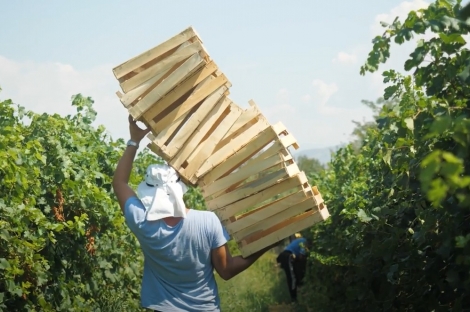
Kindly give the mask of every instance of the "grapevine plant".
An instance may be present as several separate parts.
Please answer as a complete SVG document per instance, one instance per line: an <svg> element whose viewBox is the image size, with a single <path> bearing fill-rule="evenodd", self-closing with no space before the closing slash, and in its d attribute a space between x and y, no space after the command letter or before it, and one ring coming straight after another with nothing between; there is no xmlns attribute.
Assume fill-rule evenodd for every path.
<svg viewBox="0 0 470 312"><path fill-rule="evenodd" d="M351 144L339 150L333 157L328 169L313 177L315 184L319 185L332 216L328 221L313 228L311 234L315 243L310 258L310 267L304 303L317 311L468 311L470 307L470 54L465 37L470 29L470 21L460 18L460 1L437 0L426 8L410 12L404 21L397 19L389 25L383 24L386 29L383 35L373 38L373 47L360 71L362 75L374 72L391 57L390 50L392 44L400 45L408 41L416 41L416 47L404 64L403 70L387 70L382 73L385 86L384 99L396 104L383 106L375 121L375 126L369 128L358 151Z"/></svg>

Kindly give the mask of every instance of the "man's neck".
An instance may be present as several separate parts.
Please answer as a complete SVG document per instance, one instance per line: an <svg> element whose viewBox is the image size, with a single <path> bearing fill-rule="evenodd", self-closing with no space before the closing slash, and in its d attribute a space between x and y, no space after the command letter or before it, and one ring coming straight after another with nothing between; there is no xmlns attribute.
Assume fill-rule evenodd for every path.
<svg viewBox="0 0 470 312"><path fill-rule="evenodd" d="M173 227L175 226L181 221L182 217L166 217L168 218L163 218L163 221L169 226ZM188 213L190 209L186 208L186 214Z"/></svg>

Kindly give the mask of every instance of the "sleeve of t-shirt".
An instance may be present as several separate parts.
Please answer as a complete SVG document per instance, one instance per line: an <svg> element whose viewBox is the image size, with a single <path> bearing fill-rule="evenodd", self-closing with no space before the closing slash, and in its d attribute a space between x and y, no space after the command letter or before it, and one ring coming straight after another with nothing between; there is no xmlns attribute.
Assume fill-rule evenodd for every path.
<svg viewBox="0 0 470 312"><path fill-rule="evenodd" d="M306 255L305 242L307 241L303 240L299 242L299 253L303 255Z"/></svg>
<svg viewBox="0 0 470 312"><path fill-rule="evenodd" d="M226 244L230 237L228 233L216 215L212 211L211 215L212 215L212 222L213 229L212 234L213 232L213 238L211 244L211 249L214 249Z"/></svg>
<svg viewBox="0 0 470 312"><path fill-rule="evenodd" d="M127 224L130 229L134 232L139 228L141 223L145 221L145 208L142 203L137 197L133 196L128 199L125 203L124 208L124 216Z"/></svg>

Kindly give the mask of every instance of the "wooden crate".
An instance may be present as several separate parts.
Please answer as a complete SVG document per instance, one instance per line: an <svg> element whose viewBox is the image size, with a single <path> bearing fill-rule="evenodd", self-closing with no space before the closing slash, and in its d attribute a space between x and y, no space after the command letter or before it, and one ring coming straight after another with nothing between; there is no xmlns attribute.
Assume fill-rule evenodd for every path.
<svg viewBox="0 0 470 312"><path fill-rule="evenodd" d="M113 72L120 85L122 92L117 92L120 101L134 119L141 121L151 128L149 148L166 161L179 173L183 181L194 186L200 186L209 209L214 211L238 244L244 257L329 217L328 211L317 189L310 186L304 173L300 171L289 151L289 147L298 148L296 140L280 122L271 126L252 99L247 109L243 109L229 98L230 83L209 55L197 33L190 27L174 37L114 68Z"/></svg>
<svg viewBox="0 0 470 312"><path fill-rule="evenodd" d="M266 129L241 149L231 155L200 179L199 185L205 198L208 209L214 211L223 222L231 236L237 241L243 256L249 255L263 248L279 241L318 222L325 220L329 215L322 198L316 187L310 186L304 172L300 171L290 153L288 147L295 144L295 139L290 135L282 124L279 123Z"/></svg>

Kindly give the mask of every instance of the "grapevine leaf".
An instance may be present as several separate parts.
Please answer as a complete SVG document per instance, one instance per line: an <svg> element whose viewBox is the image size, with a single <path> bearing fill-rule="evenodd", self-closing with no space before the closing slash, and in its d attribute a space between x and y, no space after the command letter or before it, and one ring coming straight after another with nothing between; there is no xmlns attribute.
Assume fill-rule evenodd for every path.
<svg viewBox="0 0 470 312"><path fill-rule="evenodd" d="M359 209L357 215L359 219L363 222L368 222L373 219L367 215L363 209Z"/></svg>

